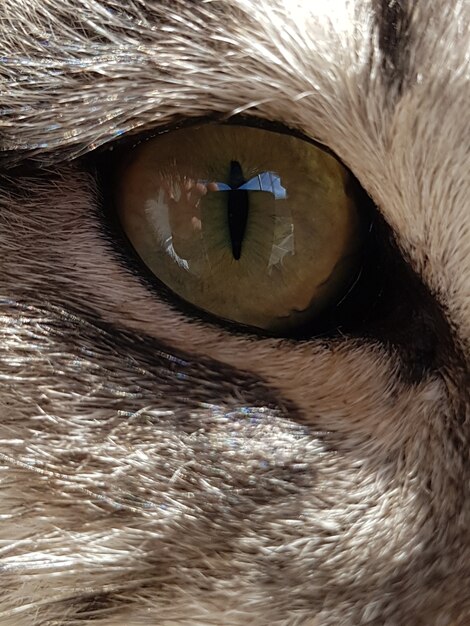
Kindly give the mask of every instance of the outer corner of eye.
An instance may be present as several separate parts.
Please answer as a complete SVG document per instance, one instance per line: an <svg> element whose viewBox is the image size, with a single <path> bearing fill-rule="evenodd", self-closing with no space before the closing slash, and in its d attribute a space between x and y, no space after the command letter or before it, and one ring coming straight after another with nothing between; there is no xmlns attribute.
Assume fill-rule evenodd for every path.
<svg viewBox="0 0 470 626"><path fill-rule="evenodd" d="M139 145L128 154L115 188L115 201L122 228L138 255L155 276L180 298L217 317L277 334L289 333L318 316L330 303L341 298L357 271L362 243L361 212L350 192L352 175L337 159L312 143L290 135L247 126L207 124L166 133Z"/></svg>

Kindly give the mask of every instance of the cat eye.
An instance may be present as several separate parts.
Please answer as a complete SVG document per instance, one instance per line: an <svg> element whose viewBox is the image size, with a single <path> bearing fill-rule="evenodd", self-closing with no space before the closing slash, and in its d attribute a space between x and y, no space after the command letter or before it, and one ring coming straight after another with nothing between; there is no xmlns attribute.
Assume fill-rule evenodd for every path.
<svg viewBox="0 0 470 626"><path fill-rule="evenodd" d="M313 143L288 134L241 125L206 124L168 132L142 142L128 152L115 179L113 193L121 227L136 252L155 277L180 298L201 310L228 321L278 334L288 333L314 319L331 304L341 300L358 275L363 241L363 217L355 198L352 175L336 158Z"/></svg>

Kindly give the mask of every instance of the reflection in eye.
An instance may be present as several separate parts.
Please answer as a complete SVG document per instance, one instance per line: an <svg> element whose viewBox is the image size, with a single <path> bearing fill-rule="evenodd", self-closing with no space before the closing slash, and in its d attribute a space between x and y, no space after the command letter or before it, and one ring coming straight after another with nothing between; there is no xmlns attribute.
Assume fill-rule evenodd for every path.
<svg viewBox="0 0 470 626"><path fill-rule="evenodd" d="M241 190L258 191L265 191L270 192L274 195L276 199L281 199L286 198L286 191L284 187L282 187L279 175L274 172L262 172L238 187L237 188ZM219 191L228 191L232 189L229 185L221 182L217 183L214 183ZM200 181L206 183L209 181Z"/></svg>
<svg viewBox="0 0 470 626"><path fill-rule="evenodd" d="M207 189L222 191L227 193L227 209L228 227L230 236L233 259L239 260L248 217L250 198L249 192L255 191L271 193L275 199L286 198L286 189L281 186L279 175L273 172L263 172L245 182L240 164L236 161L230 161L229 185L222 182L210 183L206 181L197 181L209 185ZM280 247L273 242L273 246Z"/></svg>
<svg viewBox="0 0 470 626"><path fill-rule="evenodd" d="M137 146L123 169L116 190L116 200L123 229L139 255L156 276L179 296L198 307L226 319L280 333L291 330L313 318L333 299L340 299L357 271L358 252L361 246L360 219L354 200L348 193L350 178L348 171L334 158L310 143L287 135L244 126L207 125L168 133Z"/></svg>

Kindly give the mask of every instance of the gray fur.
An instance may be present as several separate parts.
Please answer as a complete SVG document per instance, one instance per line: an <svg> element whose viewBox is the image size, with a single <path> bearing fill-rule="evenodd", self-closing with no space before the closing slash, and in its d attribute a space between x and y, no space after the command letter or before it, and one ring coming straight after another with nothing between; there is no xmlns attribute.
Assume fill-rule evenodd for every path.
<svg viewBox="0 0 470 626"><path fill-rule="evenodd" d="M4 626L190 626L360 626L467 626L470 622L469 378L470 318L470 215L468 201L469 4L460 0L405 3L222 0L196 3L187 1L4 0L0 6L0 135L2 174L0 181L0 416L0 568L0 623ZM224 118L238 112L282 122L329 146L353 171L392 227L400 252L430 298L418 305L438 353L413 379L406 372L401 351L392 342L364 337L298 342L241 335L188 316L157 295L125 263L104 228L97 208L102 201L94 172L79 157L124 135L214 113ZM408 352L421 359L420 338L410 334Z"/></svg>

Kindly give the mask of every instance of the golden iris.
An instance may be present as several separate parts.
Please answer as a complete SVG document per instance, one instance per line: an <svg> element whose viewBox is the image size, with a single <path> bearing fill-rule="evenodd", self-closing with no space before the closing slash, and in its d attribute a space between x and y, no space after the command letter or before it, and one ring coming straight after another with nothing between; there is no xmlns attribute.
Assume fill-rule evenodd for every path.
<svg viewBox="0 0 470 626"><path fill-rule="evenodd" d="M133 149L120 175L116 191L116 200L122 227L138 254L153 273L176 294L193 305L224 319L278 333L290 331L316 316L326 305L341 298L357 270L358 251L361 243L359 214L354 199L348 192L351 187L351 173L333 157L311 143L293 136L246 126L206 124L163 134L140 144Z"/></svg>

